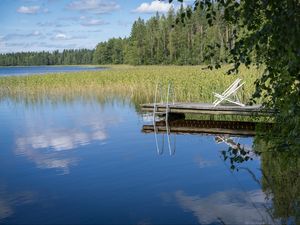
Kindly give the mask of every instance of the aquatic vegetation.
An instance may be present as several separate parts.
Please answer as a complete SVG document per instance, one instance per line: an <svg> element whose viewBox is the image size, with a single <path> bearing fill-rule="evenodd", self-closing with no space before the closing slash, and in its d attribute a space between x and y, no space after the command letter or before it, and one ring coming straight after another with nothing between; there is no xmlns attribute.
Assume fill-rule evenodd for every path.
<svg viewBox="0 0 300 225"><path fill-rule="evenodd" d="M21 77L4 77L0 78L0 99L8 98L18 100L33 102L45 99L70 101L79 97L87 99L92 98L102 99L103 100L112 96L124 99L130 99L139 104L153 101L155 89L157 83L161 84L162 89L159 93L159 100L166 99L167 87L170 82L174 88L174 98L172 95L171 100L177 101L196 102L209 102L213 101L213 92L221 92L225 89L238 77L246 81L240 96L243 102L248 103L255 89L254 85L254 81L258 78L261 71L255 68L241 68L240 73L236 75L226 75L229 65L220 70L209 70L202 66L140 66L136 67L132 66L112 66L110 70L100 71L90 71L71 73L66 73L43 75L36 75Z"/></svg>

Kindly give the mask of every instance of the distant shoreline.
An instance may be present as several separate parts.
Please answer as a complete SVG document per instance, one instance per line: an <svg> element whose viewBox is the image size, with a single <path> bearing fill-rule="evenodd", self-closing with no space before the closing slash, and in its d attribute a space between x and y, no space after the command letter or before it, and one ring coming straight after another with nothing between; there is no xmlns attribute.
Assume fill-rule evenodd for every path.
<svg viewBox="0 0 300 225"><path fill-rule="evenodd" d="M67 65L31 65L25 66L27 65L9 66L0 66L0 68L11 68L28 67L94 67L99 68L97 67L103 68L107 68L110 66L104 65L96 65L90 64L84 65L86 64L76 64L74 65L71 64Z"/></svg>
<svg viewBox="0 0 300 225"><path fill-rule="evenodd" d="M44 66L42 65L40 66L4 66L0 67L0 77L24 76L39 75L51 74L60 73L75 73L87 71L92 71L107 70L108 68L107 66L91 65L49 65Z"/></svg>

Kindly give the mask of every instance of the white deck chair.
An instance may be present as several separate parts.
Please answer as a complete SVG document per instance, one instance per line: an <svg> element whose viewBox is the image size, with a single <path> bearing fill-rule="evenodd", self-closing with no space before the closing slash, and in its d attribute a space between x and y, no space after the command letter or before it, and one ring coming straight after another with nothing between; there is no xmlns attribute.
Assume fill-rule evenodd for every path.
<svg viewBox="0 0 300 225"><path fill-rule="evenodd" d="M214 93L214 95L217 99L213 102L214 107L215 107L221 103L221 102L225 101L244 107L245 105L240 102L238 97L236 93L237 93L238 89L242 87L245 83L246 82L241 83L242 79L239 78L235 80L222 94ZM232 96L235 98L230 98Z"/></svg>

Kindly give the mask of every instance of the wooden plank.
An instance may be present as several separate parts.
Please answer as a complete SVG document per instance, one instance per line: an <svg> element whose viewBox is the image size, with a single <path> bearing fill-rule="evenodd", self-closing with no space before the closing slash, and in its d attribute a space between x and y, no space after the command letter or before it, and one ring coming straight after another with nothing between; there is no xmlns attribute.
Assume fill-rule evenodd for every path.
<svg viewBox="0 0 300 225"><path fill-rule="evenodd" d="M238 106L230 105L219 105L215 107L211 104L207 103L172 103L168 105L169 111L169 113L184 113L203 114L226 115L270 115L274 114L274 111L265 109L260 105L255 105L242 107ZM144 111L152 112L154 107L154 106L153 102L149 104L143 104L141 109ZM156 108L157 112L165 112L166 110L167 105L166 104L158 103L160 104L156 104Z"/></svg>
<svg viewBox="0 0 300 225"><path fill-rule="evenodd" d="M215 107L214 106L213 104L207 103L171 103L170 102L169 107L180 108L193 108L204 109L208 109L215 110L213 109L228 110L256 110L261 109L262 106L261 105L257 105L247 106L243 107L234 105L219 105ZM152 103L148 104L142 104L142 107L149 107L153 108L154 104ZM166 104L162 103L160 103L155 105L158 107L166 107Z"/></svg>
<svg viewBox="0 0 300 225"><path fill-rule="evenodd" d="M237 106L226 105L214 107L212 104L198 103L176 103L174 104L169 104L169 108L178 109L190 109L207 110L211 110L216 111L214 110L229 111L259 111L263 110L261 107L261 105L247 106L243 107ZM145 104L141 105L143 109L144 108L149 108L153 110L154 104L150 103L152 104ZM157 104L156 107L159 108L166 108L166 104Z"/></svg>

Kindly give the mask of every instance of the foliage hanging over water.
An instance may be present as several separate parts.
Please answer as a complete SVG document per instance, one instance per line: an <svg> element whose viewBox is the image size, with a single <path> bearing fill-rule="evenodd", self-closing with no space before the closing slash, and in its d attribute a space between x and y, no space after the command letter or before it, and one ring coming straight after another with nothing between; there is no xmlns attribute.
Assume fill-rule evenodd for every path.
<svg viewBox="0 0 300 225"><path fill-rule="evenodd" d="M290 139L286 144L289 145L291 141L299 142L300 130L300 26L300 0L250 1L218 0L214 1L204 0L195 0L195 13L199 8L204 10L209 23L212 27L218 23L218 11L223 8L224 21L234 27L233 34L237 38L228 58L228 61L235 64L233 71L237 70L242 63L248 66L252 64L261 65L265 66L265 70L262 74L262 77L256 81L256 91L254 94L254 100L263 97L266 106L277 109L280 112L277 117L278 125L276 133L281 132ZM221 64L217 61L214 65L218 68Z"/></svg>
<svg viewBox="0 0 300 225"><path fill-rule="evenodd" d="M299 174L300 168L300 154L299 150L300 144L295 144L287 151L285 147L279 144L284 137L278 136L275 140L274 138L270 139L266 138L266 134L262 136L260 135L255 136L253 148L249 150L244 146L237 142L234 146L222 151L222 157L224 161L228 163L233 173L244 171L248 172L253 179L262 189L266 193L266 198L272 200L272 204L268 210L273 222L272 224L300 224L300 210L299 206L300 202L300 178ZM246 162L260 156L261 162L261 170L262 174L261 178L257 177L254 170L252 170L245 165Z"/></svg>

